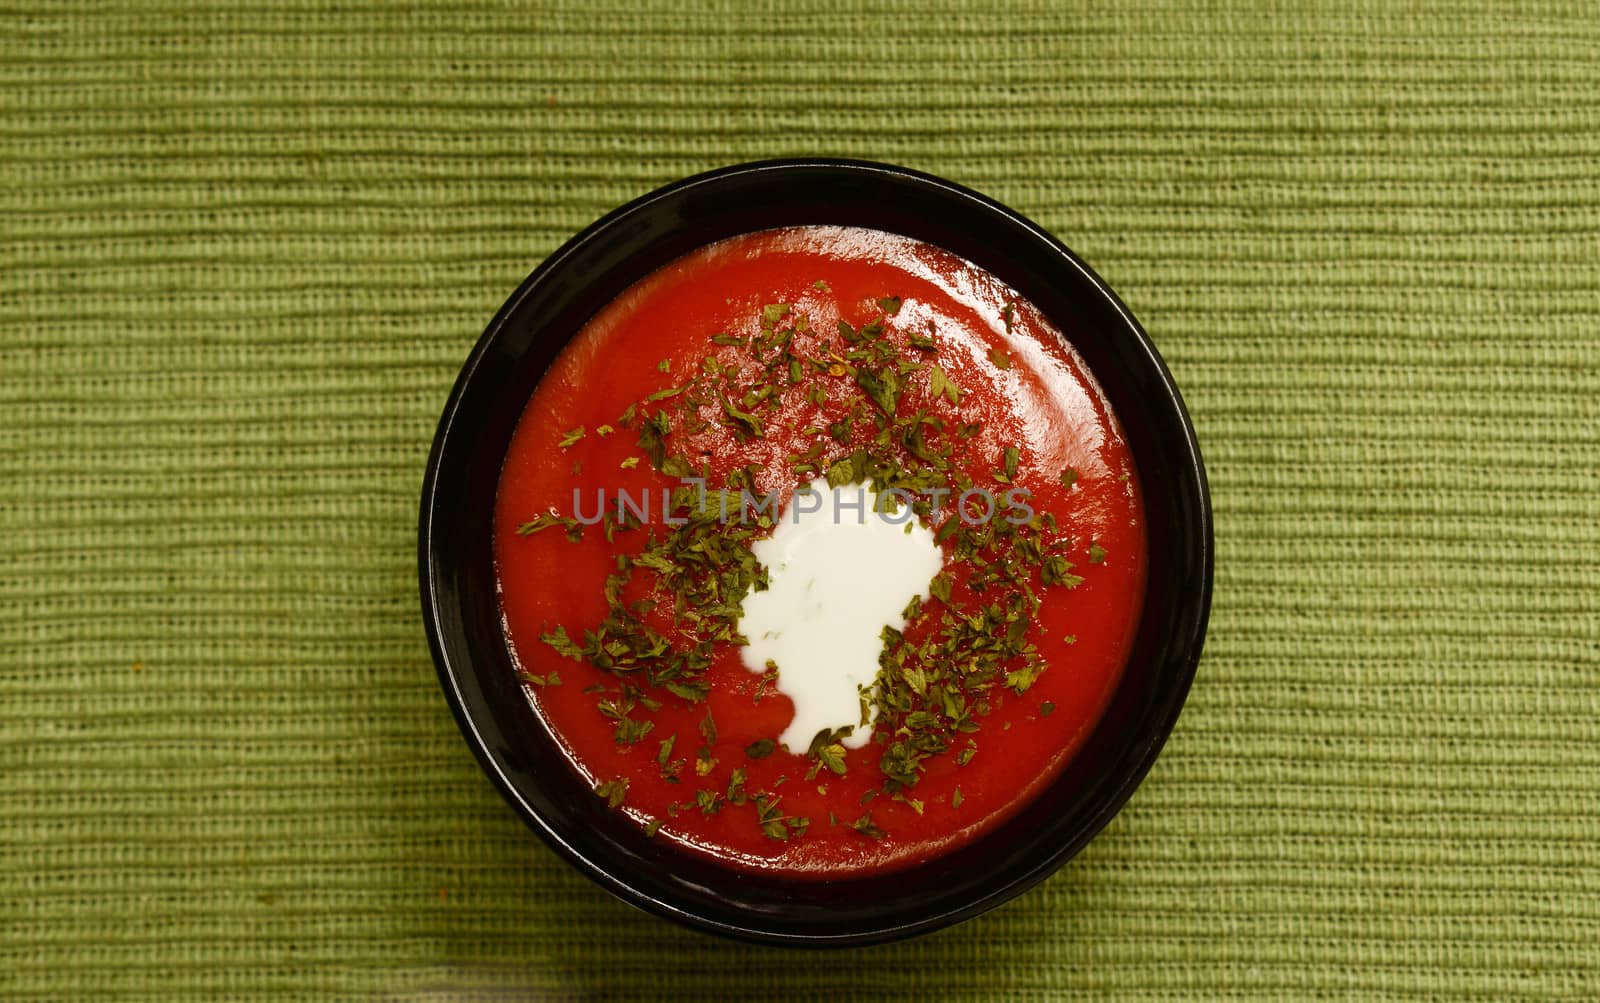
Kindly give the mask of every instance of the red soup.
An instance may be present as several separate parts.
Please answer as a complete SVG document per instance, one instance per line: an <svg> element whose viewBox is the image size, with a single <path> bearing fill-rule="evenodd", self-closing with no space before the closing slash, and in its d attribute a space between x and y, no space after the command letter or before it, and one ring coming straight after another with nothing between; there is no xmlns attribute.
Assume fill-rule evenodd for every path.
<svg viewBox="0 0 1600 1003"><path fill-rule="evenodd" d="M585 325L539 383L514 435L498 485L494 543L508 643L532 704L594 793L654 837L737 868L812 879L885 872L911 865L974 840L1003 821L1060 771L1091 730L1116 684L1134 635L1145 582L1146 552L1138 478L1121 429L1090 372L1044 316L989 273L935 246L865 229L806 227L750 233L699 249L641 280Z"/></svg>

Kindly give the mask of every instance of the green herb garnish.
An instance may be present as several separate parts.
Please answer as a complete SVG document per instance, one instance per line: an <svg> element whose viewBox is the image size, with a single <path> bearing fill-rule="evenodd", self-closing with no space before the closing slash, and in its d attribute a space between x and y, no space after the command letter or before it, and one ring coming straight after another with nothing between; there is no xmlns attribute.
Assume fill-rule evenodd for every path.
<svg viewBox="0 0 1600 1003"><path fill-rule="evenodd" d="M929 376L929 392L931 397L937 398L942 397L946 399L953 405L959 405L962 391L938 366L930 366L928 370Z"/></svg>
<svg viewBox="0 0 1600 1003"><path fill-rule="evenodd" d="M818 761L832 772L838 775L845 775L847 769L845 759L846 750L842 745L834 743L823 746L817 753Z"/></svg>
<svg viewBox="0 0 1600 1003"><path fill-rule="evenodd" d="M630 781L626 778L618 778L598 784L594 789L596 794L605 800L609 806L614 809L621 805L626 795Z"/></svg>
<svg viewBox="0 0 1600 1003"><path fill-rule="evenodd" d="M891 330L885 321L903 306L901 298L885 295L859 327L844 319L824 338L791 303L768 303L759 309L759 332L750 338L719 331L708 338L713 349L675 385L662 387L626 409L615 425L636 430L639 455L623 458L621 469L638 469L641 457L664 479L704 478L700 491L685 483L669 489L668 518L650 528L630 513L603 513L606 539L631 530L643 541L619 555L605 583L606 616L578 632L556 624L540 638L560 656L584 662L618 680L594 695L622 747L646 740L662 701L704 702L709 692L708 672L721 645L743 643L737 630L744 596L767 585L749 545L769 530L777 510L742 511L745 492L773 477L772 469L736 467L717 484L710 471L719 469L696 437L715 422L734 430L743 444L765 437L769 424L793 421L803 432L799 451L778 457L794 484L822 475L831 486L866 485L884 505L892 488L911 492L913 516L933 530L949 564L929 585L929 599L907 602L904 631L886 630L877 679L861 696L861 723L874 722L873 756L858 762L857 771L876 765L876 784L863 793L862 805L880 794L919 813L925 806L912 792L935 758L950 755L963 767L977 754L974 739L1001 688L1025 694L1046 668L1032 629L1044 588L1071 588L1082 581L1065 553L1074 547L1047 512L1019 525L997 516L969 524L955 509L963 491L1027 482L1019 446L1003 446L997 468L973 480L965 470L984 425L959 415L966 394L939 363L933 331ZM657 742L656 765L665 781L710 784L668 810L755 810L757 823L771 839L798 838L810 823L782 812L777 780L748 792L744 762L770 760L779 749L770 737L752 741L719 768L717 727L708 708L699 728L703 743L691 755L675 758L677 734ZM843 728L811 741L807 779L847 773ZM528 535L559 526L578 539L584 527L575 520L545 513L518 529ZM869 810L849 826L868 839L884 836ZM619 805L628 783L619 777L596 791ZM778 677L771 665L751 694L758 701ZM997 348L987 352L991 364L1010 370L1012 357ZM533 686L556 685L560 677L550 673L526 679ZM1103 563L1105 550L1091 540L1087 563ZM583 439L581 426L562 437L561 449ZM1070 488L1079 475L1069 467L1059 477ZM1015 307L1008 303L1002 313L1010 330Z"/></svg>
<svg viewBox="0 0 1600 1003"><path fill-rule="evenodd" d="M850 823L850 827L859 833L872 839L881 839L885 835L884 831L875 824L872 819L872 813L868 811L855 821Z"/></svg>

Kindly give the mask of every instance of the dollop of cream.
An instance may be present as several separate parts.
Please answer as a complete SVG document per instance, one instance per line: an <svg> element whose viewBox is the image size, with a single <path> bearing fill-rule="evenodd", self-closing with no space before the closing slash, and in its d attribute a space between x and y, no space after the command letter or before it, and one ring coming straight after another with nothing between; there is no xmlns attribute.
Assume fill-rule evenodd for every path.
<svg viewBox="0 0 1600 1003"><path fill-rule="evenodd" d="M753 672L765 672L769 661L778 667L777 690L792 699L796 715L778 739L791 751L804 753L818 732L853 726L855 731L841 741L847 748L861 748L871 739L871 722L862 722L862 697L876 677L883 648L882 628L905 629L904 611L913 597L928 599L930 582L943 567L943 555L932 533L906 506L882 513L875 511L878 495L862 483L831 487L824 478L799 487L786 505L771 536L753 543L753 553L767 570L769 588L750 592L743 598L739 629L749 643L741 649L742 663Z"/></svg>

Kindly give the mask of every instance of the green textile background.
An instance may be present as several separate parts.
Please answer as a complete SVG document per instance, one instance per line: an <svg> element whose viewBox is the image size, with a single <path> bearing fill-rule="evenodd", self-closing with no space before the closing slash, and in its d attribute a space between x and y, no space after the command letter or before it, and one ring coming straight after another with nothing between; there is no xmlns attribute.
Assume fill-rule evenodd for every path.
<svg viewBox="0 0 1600 1003"><path fill-rule="evenodd" d="M161 3L0 5L0 998L763 999L1032 999L1165 996L1595 998L1600 980L1600 16L1593 3L1233 4L1132 0L1108 10L1053 3L679 3L313 2ZM1162 758L1129 806L1083 855L1037 890L986 917L914 942L822 957L733 945L679 929L613 901L538 844L489 786L446 711L420 627L413 542L420 478L435 422L458 367L495 309L541 257L604 211L675 177L739 160L800 153L898 161L975 187L1035 218L1084 256L1142 317L1186 393L1210 468L1219 555L1210 639L1189 704Z"/></svg>

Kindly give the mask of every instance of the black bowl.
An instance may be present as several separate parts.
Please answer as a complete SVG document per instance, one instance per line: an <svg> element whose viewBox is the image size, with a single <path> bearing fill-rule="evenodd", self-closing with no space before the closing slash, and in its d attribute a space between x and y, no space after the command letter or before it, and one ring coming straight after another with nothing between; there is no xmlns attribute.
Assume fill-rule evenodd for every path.
<svg viewBox="0 0 1600 1003"><path fill-rule="evenodd" d="M497 786L534 831L578 869L627 902L701 930L753 941L796 946L858 945L907 937L946 926L993 908L1040 881L1080 850L1122 806L1149 768L1179 715L1199 657L1209 606L1213 554L1208 488L1192 428L1168 370L1135 319L1091 270L1041 228L991 200L935 177L881 164L833 160L787 160L734 166L674 183L614 211L569 241L534 271L493 319L468 358L443 411L426 472L420 518L420 574L425 625L445 693L466 739ZM631 284L692 249L740 233L805 223L859 226L895 232L942 246L988 270L1040 308L1067 336L1100 382L1125 430L1144 489L1150 558L1148 587L1132 655L1107 710L1087 741L1054 782L1007 823L956 852L892 875L819 882L786 880L733 872L649 838L594 796L570 766L518 687L502 630L492 556L491 526L498 476L515 425L542 373L584 322Z"/></svg>

